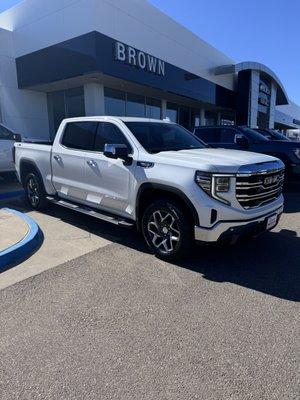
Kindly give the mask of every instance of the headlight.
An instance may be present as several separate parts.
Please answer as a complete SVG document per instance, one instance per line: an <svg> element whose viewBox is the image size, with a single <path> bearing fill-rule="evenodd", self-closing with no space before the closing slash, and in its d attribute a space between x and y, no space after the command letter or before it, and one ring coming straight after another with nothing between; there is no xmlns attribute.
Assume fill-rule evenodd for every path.
<svg viewBox="0 0 300 400"><path fill-rule="evenodd" d="M295 155L299 160L300 158L300 148L296 148L298 149L293 149L293 151Z"/></svg>
<svg viewBox="0 0 300 400"><path fill-rule="evenodd" d="M196 183L209 195L214 198L226 204L230 205L230 201L222 197L222 193L229 193L231 186L231 178L234 176L231 174L215 174L206 172L196 171L195 178Z"/></svg>

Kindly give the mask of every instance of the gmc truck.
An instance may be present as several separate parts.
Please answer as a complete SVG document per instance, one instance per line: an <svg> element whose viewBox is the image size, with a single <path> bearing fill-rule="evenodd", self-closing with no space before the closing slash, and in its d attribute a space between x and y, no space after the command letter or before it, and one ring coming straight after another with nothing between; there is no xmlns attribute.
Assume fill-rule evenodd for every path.
<svg viewBox="0 0 300 400"><path fill-rule="evenodd" d="M43 209L49 202L125 227L136 227L143 236L148 246L158 257L169 260L186 254L193 241L214 243L220 241L234 242L241 236L256 236L275 227L283 211L282 189L284 177L284 164L275 157L241 151L210 148L180 125L167 121L138 118L101 116L66 119L61 123L53 143L15 143L15 160L18 177L25 189L28 201L33 209Z"/></svg>

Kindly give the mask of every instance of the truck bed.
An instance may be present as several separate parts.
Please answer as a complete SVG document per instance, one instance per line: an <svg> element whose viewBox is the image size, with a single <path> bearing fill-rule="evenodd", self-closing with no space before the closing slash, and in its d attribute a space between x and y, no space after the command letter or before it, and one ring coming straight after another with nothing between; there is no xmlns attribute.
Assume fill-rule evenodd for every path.
<svg viewBox="0 0 300 400"><path fill-rule="evenodd" d="M43 142L40 144L36 142L33 143L29 142L19 142L15 144L15 163L17 172L20 179L20 164L26 162L33 164L36 166L40 173L45 179L44 183L47 187L49 184L49 189L53 190L52 183L51 159L52 149L52 145L47 142Z"/></svg>

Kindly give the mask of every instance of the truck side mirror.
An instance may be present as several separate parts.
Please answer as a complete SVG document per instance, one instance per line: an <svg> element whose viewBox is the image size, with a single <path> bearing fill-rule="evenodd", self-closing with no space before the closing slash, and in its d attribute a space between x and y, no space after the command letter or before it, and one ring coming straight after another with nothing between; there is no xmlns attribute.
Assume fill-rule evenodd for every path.
<svg viewBox="0 0 300 400"><path fill-rule="evenodd" d="M249 146L249 142L247 138L242 134L236 134L235 137L235 143L240 146L246 148Z"/></svg>
<svg viewBox="0 0 300 400"><path fill-rule="evenodd" d="M105 144L104 147L104 151L103 153L106 157L114 159L121 159L127 163L131 162L131 158L129 155L129 151L127 146L123 144Z"/></svg>
<svg viewBox="0 0 300 400"><path fill-rule="evenodd" d="M22 140L22 138L20 134L15 134L15 132L12 136L12 140L16 142L21 142Z"/></svg>

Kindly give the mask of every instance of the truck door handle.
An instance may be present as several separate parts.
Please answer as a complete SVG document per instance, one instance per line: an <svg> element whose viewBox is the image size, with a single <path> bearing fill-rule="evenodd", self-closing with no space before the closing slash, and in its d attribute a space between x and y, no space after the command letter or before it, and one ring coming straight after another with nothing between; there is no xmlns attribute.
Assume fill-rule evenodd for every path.
<svg viewBox="0 0 300 400"><path fill-rule="evenodd" d="M87 160L87 164L91 167L95 168L97 165L97 163L93 160Z"/></svg>
<svg viewBox="0 0 300 400"><path fill-rule="evenodd" d="M58 155L54 155L54 159L59 162L61 161L61 157Z"/></svg>

